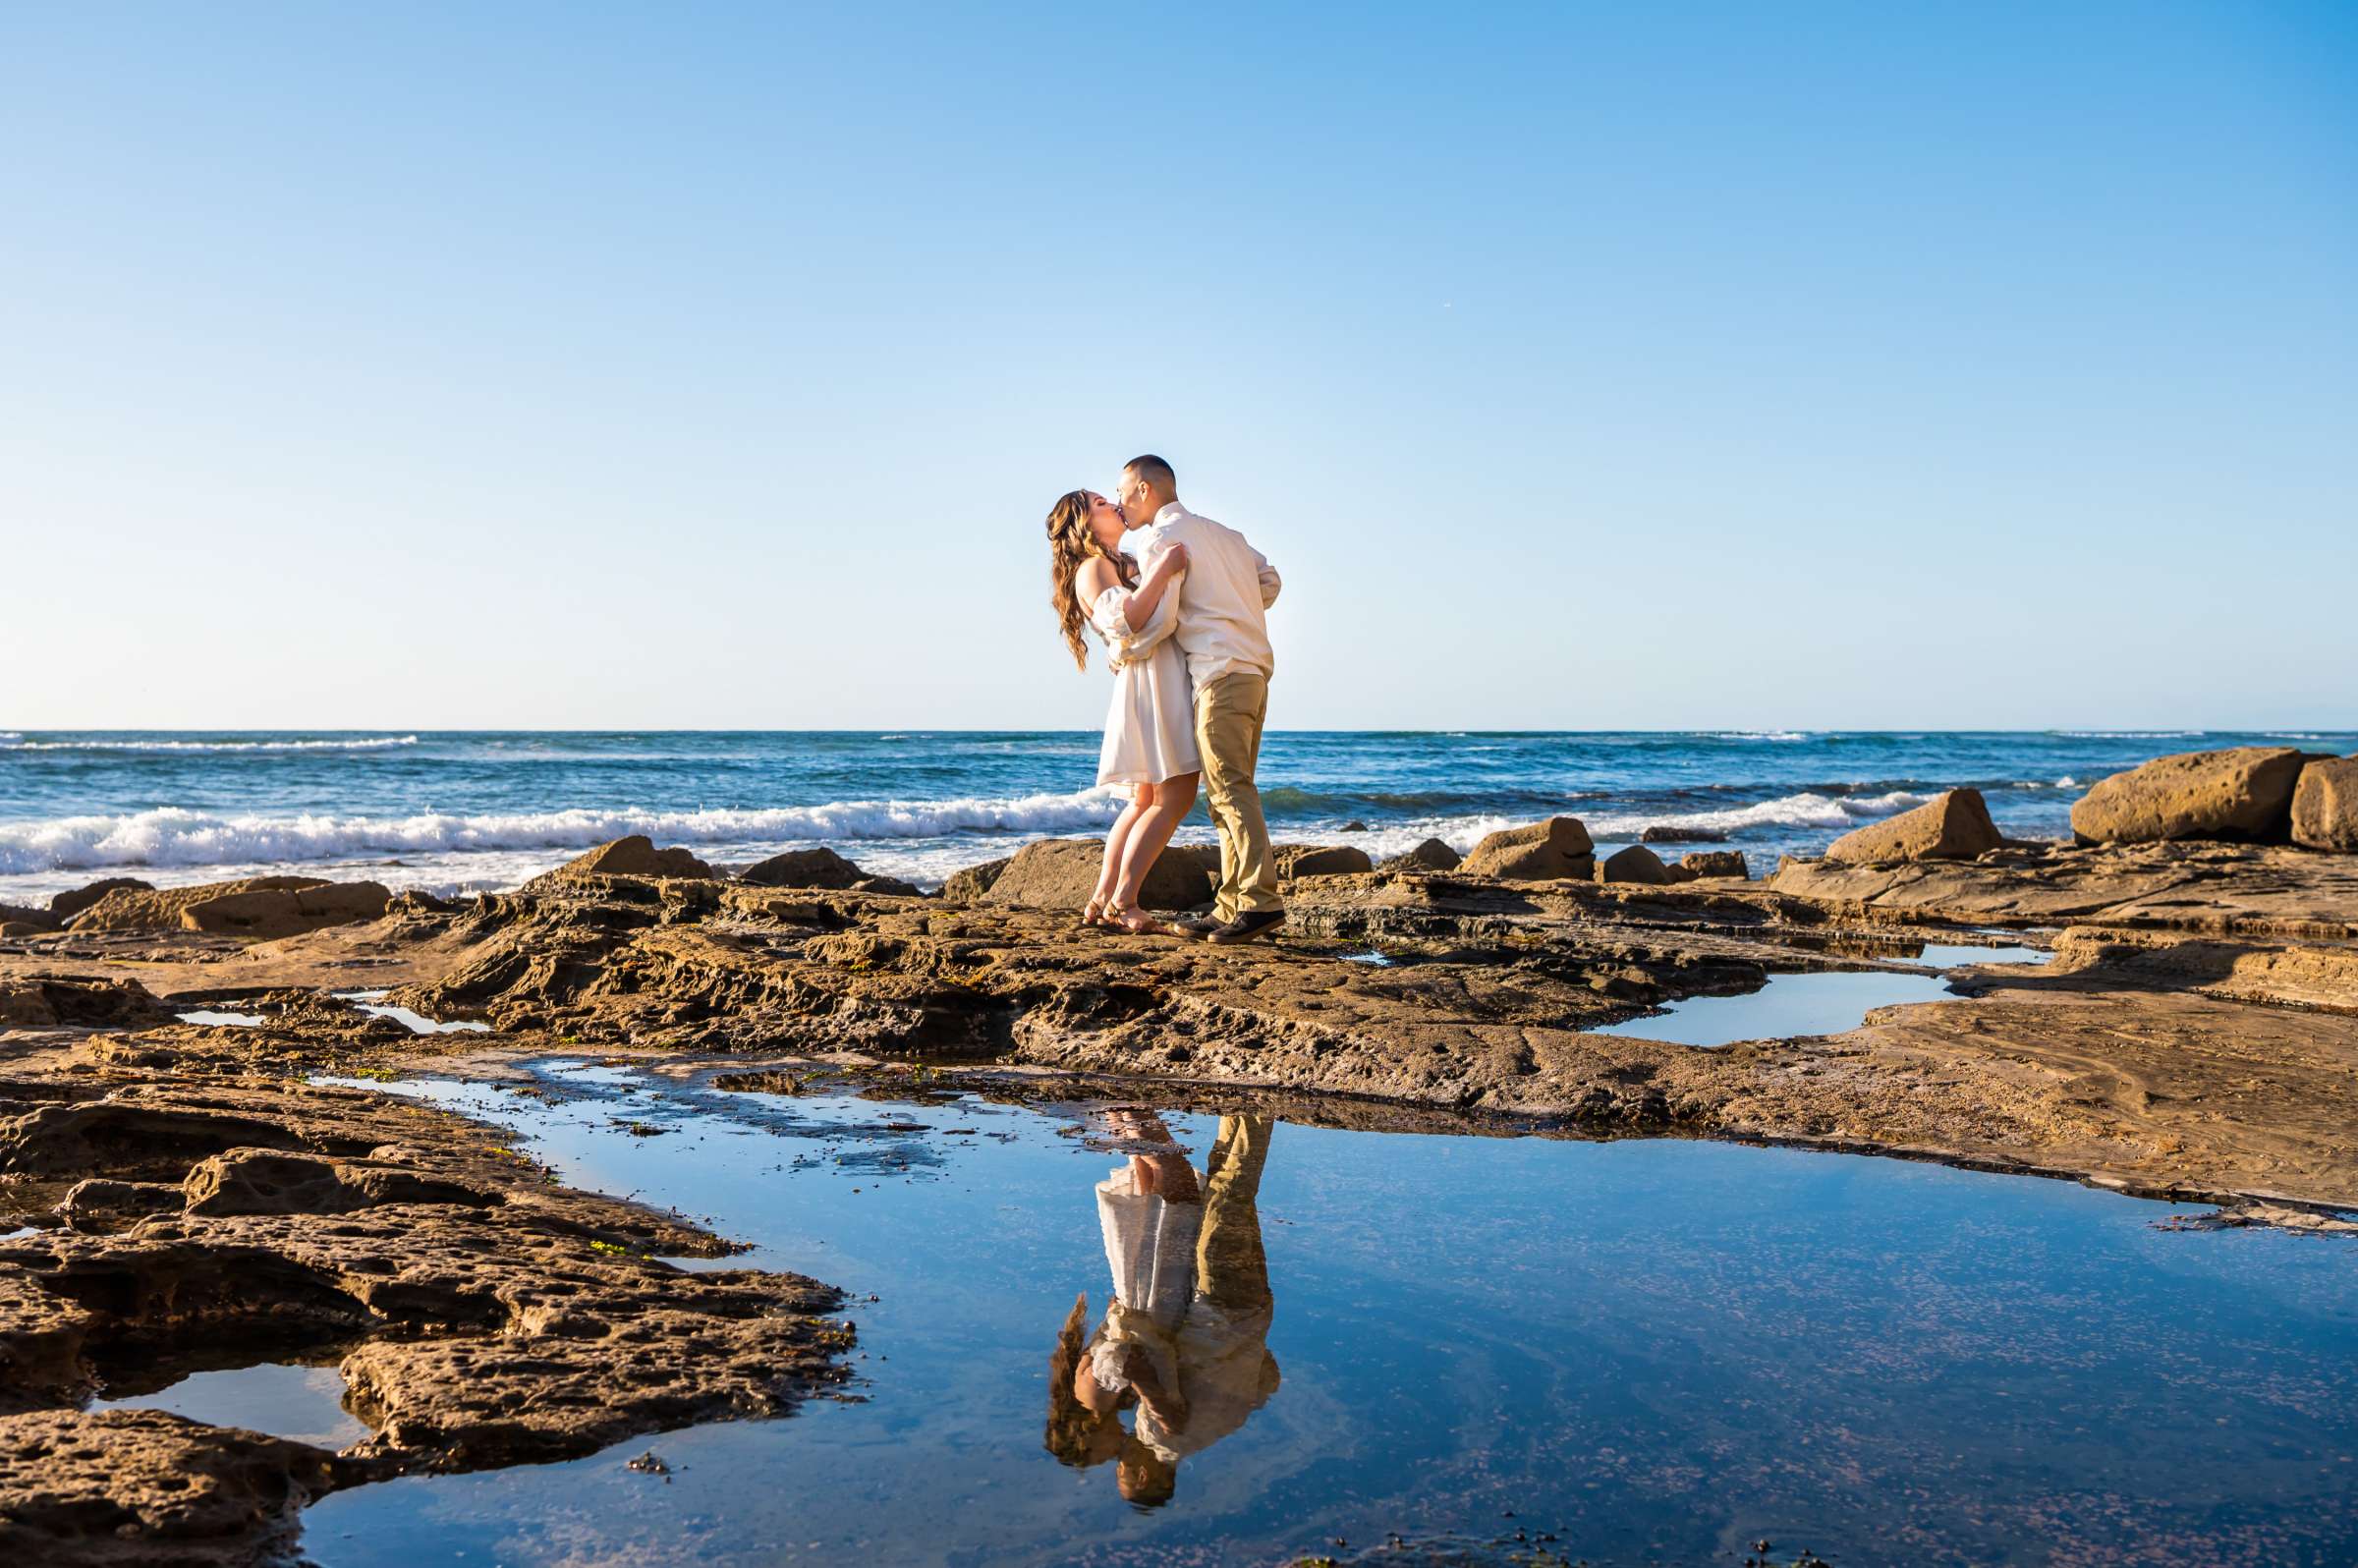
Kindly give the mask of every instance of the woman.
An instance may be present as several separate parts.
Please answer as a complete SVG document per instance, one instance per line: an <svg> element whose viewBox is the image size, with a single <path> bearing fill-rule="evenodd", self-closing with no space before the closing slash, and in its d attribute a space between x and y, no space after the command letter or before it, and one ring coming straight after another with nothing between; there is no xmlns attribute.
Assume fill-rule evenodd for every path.
<svg viewBox="0 0 2358 1568"><path fill-rule="evenodd" d="M1066 643L1081 669L1088 668L1085 622L1104 641L1115 678L1096 782L1132 788L1132 798L1111 826L1097 886L1081 917L1084 924L1112 924L1134 933L1166 929L1138 906L1145 879L1194 801L1202 765L1193 733L1192 694L1184 658L1170 637L1176 619L1177 584L1188 563L1184 545L1161 552L1142 578L1137 563L1121 550L1126 526L1120 508L1093 490L1067 493L1053 505L1045 526L1051 549L1051 599Z"/></svg>

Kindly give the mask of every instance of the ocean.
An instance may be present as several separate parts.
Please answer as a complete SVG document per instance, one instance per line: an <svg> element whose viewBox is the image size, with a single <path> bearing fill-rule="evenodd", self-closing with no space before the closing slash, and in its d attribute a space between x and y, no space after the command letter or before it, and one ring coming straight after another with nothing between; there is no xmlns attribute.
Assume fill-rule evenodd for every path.
<svg viewBox="0 0 2358 1568"><path fill-rule="evenodd" d="M1097 834L1119 807L1114 791L1095 788L1095 732L16 732L0 731L0 903L29 904L103 875L135 875L162 885L285 870L447 893L506 889L594 844L634 832L729 864L823 842L871 870L927 884L1040 836ZM1620 845L1655 825L1721 832L1764 874L1782 853L1818 853L1836 835L1963 784L1982 789L2001 829L2019 837L2067 837L2069 806L2098 778L2166 753L2244 745L2295 745L2317 752L2358 752L2358 733L2184 731L1929 732L1271 733L1264 744L1260 783L1276 839L1358 843L1378 859L1432 835L1464 850L1489 830L1558 812L1581 816L1601 845ZM1200 804L1181 840L1211 839Z"/></svg>

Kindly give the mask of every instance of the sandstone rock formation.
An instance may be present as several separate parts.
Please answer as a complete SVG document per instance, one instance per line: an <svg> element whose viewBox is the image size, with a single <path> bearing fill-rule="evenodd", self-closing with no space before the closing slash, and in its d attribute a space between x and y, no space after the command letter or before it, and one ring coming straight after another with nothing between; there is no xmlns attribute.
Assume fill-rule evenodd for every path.
<svg viewBox="0 0 2358 1568"><path fill-rule="evenodd" d="M2281 841L2286 834L2293 794L2306 758L2296 749L2252 747L2166 756L2099 781L2071 810L2072 828L2080 844L2134 843L2190 839L2214 839L2250 842Z"/></svg>
<svg viewBox="0 0 2358 1568"><path fill-rule="evenodd" d="M83 1027L139 1029L172 1022L173 1014L137 981L59 975L35 974L22 977L0 977L0 1029Z"/></svg>
<svg viewBox="0 0 2358 1568"><path fill-rule="evenodd" d="M1639 842L1646 844L1691 844L1726 842L1728 834L1715 829L1666 825L1653 825L1642 830Z"/></svg>
<svg viewBox="0 0 2358 1568"><path fill-rule="evenodd" d="M1373 862L1367 852L1356 847L1283 844L1274 846L1273 852L1279 876L1288 880L1306 876L1362 873L1373 869Z"/></svg>
<svg viewBox="0 0 2358 1568"><path fill-rule="evenodd" d="M2306 848L2342 853L2358 853L2358 756L2309 761L2300 774L2291 807L2290 829L2293 842Z"/></svg>
<svg viewBox="0 0 2358 1568"><path fill-rule="evenodd" d="M1834 840L1825 853L1826 860L1852 863L1967 859L2000 847L2002 840L1978 790L1968 787L1947 791L1924 806L1857 829Z"/></svg>
<svg viewBox="0 0 2358 1568"><path fill-rule="evenodd" d="M1628 846L1605 859L1598 868L1597 875L1600 882L1662 885L1674 880L1658 857L1642 844Z"/></svg>
<svg viewBox="0 0 2358 1568"><path fill-rule="evenodd" d="M163 889L116 887L82 909L66 923L68 929L78 932L125 930L196 929L182 919L191 906L247 893L263 892L293 892L331 885L323 878L293 875L273 875Z"/></svg>
<svg viewBox="0 0 2358 1568"><path fill-rule="evenodd" d="M184 928L265 940L286 937L321 927L364 923L381 917L389 900L388 890L379 883L322 883L295 889L248 888L190 903L182 909L180 923Z"/></svg>
<svg viewBox="0 0 2358 1568"><path fill-rule="evenodd" d="M301 1505L361 1475L318 1447L248 1431L210 1427L163 1411L132 1409L97 1412L46 1409L0 1417L0 1552L26 1568L100 1568L104 1565L170 1564L185 1568L248 1568L263 1562L293 1561Z"/></svg>
<svg viewBox="0 0 2358 1568"><path fill-rule="evenodd" d="M198 1083L113 1068L103 1086L26 1074L23 1047L0 1088L0 1168L19 1202L58 1192L60 1227L0 1242L0 1551L10 1563L253 1565L291 1559L295 1507L333 1488L414 1472L455 1471L582 1455L631 1434L705 1421L777 1415L843 1379L850 1325L825 1318L841 1295L801 1276L742 1269L681 1271L652 1254L717 1256L716 1238L626 1203L556 1187L492 1130L376 1093L281 1082ZM371 1434L341 1454L150 1411L80 1411L99 1381L136 1368L141 1391L221 1361L226 1346L261 1362L341 1353L348 1407Z"/></svg>
<svg viewBox="0 0 2358 1568"><path fill-rule="evenodd" d="M940 896L947 902L961 905L981 902L1012 862L1011 856L960 869L944 880Z"/></svg>
<svg viewBox="0 0 2358 1568"><path fill-rule="evenodd" d="M1428 838L1412 848L1381 863L1384 869L1436 872L1446 872L1457 868L1464 859L1448 844L1437 838Z"/></svg>
<svg viewBox="0 0 2358 1568"><path fill-rule="evenodd" d="M1539 823L1501 830L1485 837L1457 868L1462 874L1512 879L1587 879L1594 873L1593 842L1584 824L1577 818L1559 815Z"/></svg>
<svg viewBox="0 0 2358 1568"><path fill-rule="evenodd" d="M110 877L53 896L48 913L59 923L63 923L98 902L108 894L119 890L136 892L152 890L151 884L136 877Z"/></svg>
<svg viewBox="0 0 2358 1568"><path fill-rule="evenodd" d="M982 898L990 905L1078 910L1091 898L1102 867L1103 841L1096 839L1047 839L1027 846L1012 858ZM1147 876L1141 896L1142 907L1165 911L1187 910L1210 901L1213 889L1200 855L1184 847L1167 848Z"/></svg>
<svg viewBox="0 0 2358 1568"><path fill-rule="evenodd" d="M752 885L847 889L862 880L865 874L858 866L824 845L809 849L785 852L742 869L737 879Z"/></svg>
<svg viewBox="0 0 2358 1568"><path fill-rule="evenodd" d="M1698 878L1713 878L1732 877L1740 880L1749 878L1749 869L1744 854L1737 851L1689 852L1681 858L1679 865Z"/></svg>
<svg viewBox="0 0 2358 1568"><path fill-rule="evenodd" d="M758 886L853 889L908 896L918 895L919 889L906 881L869 873L828 847L819 846L809 849L785 852L747 868L738 873L738 881Z"/></svg>
<svg viewBox="0 0 2358 1568"><path fill-rule="evenodd" d="M657 850L646 835L630 835L599 846L534 879L528 887L550 879L599 875L692 879L710 879L715 875L710 866L684 848L675 847Z"/></svg>

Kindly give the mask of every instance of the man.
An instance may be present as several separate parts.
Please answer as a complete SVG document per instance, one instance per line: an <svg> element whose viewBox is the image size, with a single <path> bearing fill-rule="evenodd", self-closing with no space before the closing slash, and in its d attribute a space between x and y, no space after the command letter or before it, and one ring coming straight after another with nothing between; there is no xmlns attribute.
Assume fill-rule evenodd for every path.
<svg viewBox="0 0 2358 1568"><path fill-rule="evenodd" d="M1211 917L1179 923L1178 928L1218 943L1238 943L1267 935L1284 921L1274 860L1255 779L1273 659L1264 617L1282 586L1276 570L1237 532L1187 510L1177 498L1173 469L1157 455L1133 459L1123 470L1117 495L1127 526L1141 532L1142 562L1174 542L1186 545L1190 565L1180 585L1174 640L1185 654L1194 692L1196 729L1208 809L1220 841L1221 872Z"/></svg>

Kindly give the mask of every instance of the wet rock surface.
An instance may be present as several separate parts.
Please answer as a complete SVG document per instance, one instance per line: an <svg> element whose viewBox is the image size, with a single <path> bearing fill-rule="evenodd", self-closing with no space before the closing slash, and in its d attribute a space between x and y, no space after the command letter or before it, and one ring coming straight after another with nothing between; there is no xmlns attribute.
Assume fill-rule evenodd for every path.
<svg viewBox="0 0 2358 1568"><path fill-rule="evenodd" d="M157 1411L124 1410L94 1414L52 1410L0 1417L0 1553L19 1565L134 1564L232 1565L292 1560L300 1506L351 1477L352 1468L314 1447L247 1431L211 1427Z"/></svg>
<svg viewBox="0 0 2358 1568"><path fill-rule="evenodd" d="M679 1270L661 1257L723 1255L726 1244L690 1224L614 1200L559 1188L489 1129L381 1093L255 1073L244 1052L206 1053L200 1039L241 1031L164 1030L185 1043L170 1072L116 1066L102 1036L8 1035L10 1078L0 1085L0 1199L36 1232L0 1243L0 1549L27 1563L264 1562L283 1554L299 1505L335 1487L412 1471L452 1471L572 1457L632 1434L709 1420L778 1415L841 1381L850 1326L829 1317L839 1294L802 1276L748 1270ZM342 1454L147 1411L84 1411L91 1395L162 1386L189 1370L275 1361L300 1350L339 1357L348 1407L371 1434Z"/></svg>

